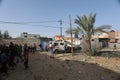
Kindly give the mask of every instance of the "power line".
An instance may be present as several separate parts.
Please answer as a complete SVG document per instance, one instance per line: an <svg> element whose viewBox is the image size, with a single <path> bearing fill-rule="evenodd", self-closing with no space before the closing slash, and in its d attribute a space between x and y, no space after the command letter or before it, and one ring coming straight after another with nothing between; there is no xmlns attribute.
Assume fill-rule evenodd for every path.
<svg viewBox="0 0 120 80"><path fill-rule="evenodd" d="M22 23L20 22L12 22L4 21L0 21L0 23L7 24L27 24L23 22Z"/></svg>
<svg viewBox="0 0 120 80"><path fill-rule="evenodd" d="M24 22L27 23L49 23L60 22L58 21L37 21L33 22Z"/></svg>
<svg viewBox="0 0 120 80"><path fill-rule="evenodd" d="M51 28L60 28L55 26L47 26L47 25L34 25L32 23L50 23L50 22L59 22L59 21L41 21L41 22L8 22L8 21L0 21L0 23L2 23L2 24L18 24L19 25L39 26L39 27L51 27ZM31 23L31 24L30 24Z"/></svg>
<svg viewBox="0 0 120 80"><path fill-rule="evenodd" d="M56 28L60 28L59 27L53 26L41 25L29 25L32 26L44 27Z"/></svg>
<svg viewBox="0 0 120 80"><path fill-rule="evenodd" d="M4 23L11 24L26 24L39 23L49 23L58 22L60 21L40 21L28 22L20 22L8 21L0 21L0 23Z"/></svg>
<svg viewBox="0 0 120 80"><path fill-rule="evenodd" d="M71 23L64 21L63 22L63 23L69 25ZM78 25L72 24L70 25L75 26L76 26Z"/></svg>

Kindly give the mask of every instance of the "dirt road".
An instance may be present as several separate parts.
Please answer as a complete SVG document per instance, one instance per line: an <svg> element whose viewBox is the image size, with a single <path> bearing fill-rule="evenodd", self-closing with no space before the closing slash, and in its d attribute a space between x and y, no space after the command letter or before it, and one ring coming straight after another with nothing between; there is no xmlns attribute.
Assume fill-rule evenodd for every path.
<svg viewBox="0 0 120 80"><path fill-rule="evenodd" d="M50 59L48 53L41 52L43 53L38 52L38 53L34 55L30 54L29 65L30 66L29 69L25 70L23 64L24 63L20 63L16 66L15 70L10 70L8 76L4 76L4 80L120 80L120 75L119 71L120 65L120 58L114 58L108 59L101 57L92 57L84 55L76 55L72 57L68 54L57 54L54 59Z"/></svg>

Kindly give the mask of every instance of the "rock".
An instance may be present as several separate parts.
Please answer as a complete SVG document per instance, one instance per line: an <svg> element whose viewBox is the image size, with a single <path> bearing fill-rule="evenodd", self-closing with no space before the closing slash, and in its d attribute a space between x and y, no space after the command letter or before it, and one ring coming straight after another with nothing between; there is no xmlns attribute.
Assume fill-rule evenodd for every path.
<svg viewBox="0 0 120 80"><path fill-rule="evenodd" d="M82 61L86 62L87 60L84 58Z"/></svg>
<svg viewBox="0 0 120 80"><path fill-rule="evenodd" d="M83 71L78 71L79 74L83 73L81 72Z"/></svg>
<svg viewBox="0 0 120 80"><path fill-rule="evenodd" d="M66 59L65 62L66 60L66 64L69 64L70 60Z"/></svg>
<svg viewBox="0 0 120 80"><path fill-rule="evenodd" d="M105 80L104 76L101 76L101 80Z"/></svg>
<svg viewBox="0 0 120 80"><path fill-rule="evenodd" d="M99 63L99 66L102 66L102 63Z"/></svg>
<svg viewBox="0 0 120 80"><path fill-rule="evenodd" d="M90 61L90 63L94 64L98 64L97 63L96 61Z"/></svg>
<svg viewBox="0 0 120 80"><path fill-rule="evenodd" d="M120 73L120 66L116 66L115 69L116 72Z"/></svg>
<svg viewBox="0 0 120 80"><path fill-rule="evenodd" d="M87 59L91 59L91 56L87 56Z"/></svg>

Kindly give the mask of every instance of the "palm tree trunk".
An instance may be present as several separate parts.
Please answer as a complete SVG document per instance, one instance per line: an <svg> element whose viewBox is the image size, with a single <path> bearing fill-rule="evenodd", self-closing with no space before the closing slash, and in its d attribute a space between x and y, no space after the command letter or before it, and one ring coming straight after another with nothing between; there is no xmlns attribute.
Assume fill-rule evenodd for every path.
<svg viewBox="0 0 120 80"><path fill-rule="evenodd" d="M86 54L90 56L92 55L92 53L91 42L89 38L88 40L86 40L87 45L86 46Z"/></svg>

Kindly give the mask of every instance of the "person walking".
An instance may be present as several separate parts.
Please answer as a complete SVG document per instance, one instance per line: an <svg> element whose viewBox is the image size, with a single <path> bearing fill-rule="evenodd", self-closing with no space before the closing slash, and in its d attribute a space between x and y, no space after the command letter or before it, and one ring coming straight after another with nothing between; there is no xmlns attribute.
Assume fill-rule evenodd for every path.
<svg viewBox="0 0 120 80"><path fill-rule="evenodd" d="M16 55L15 52L16 47L15 49L15 44L12 43L14 42L10 42L9 49L9 67L11 67L11 69L14 69L15 65L16 67L15 58Z"/></svg>
<svg viewBox="0 0 120 80"><path fill-rule="evenodd" d="M23 52L24 62L25 69L29 68L28 63L29 58L28 60L29 57L29 50L27 44L24 44L23 48Z"/></svg>
<svg viewBox="0 0 120 80"><path fill-rule="evenodd" d="M53 47L52 41L50 41L48 46L49 48L50 54L50 58L54 58Z"/></svg>

